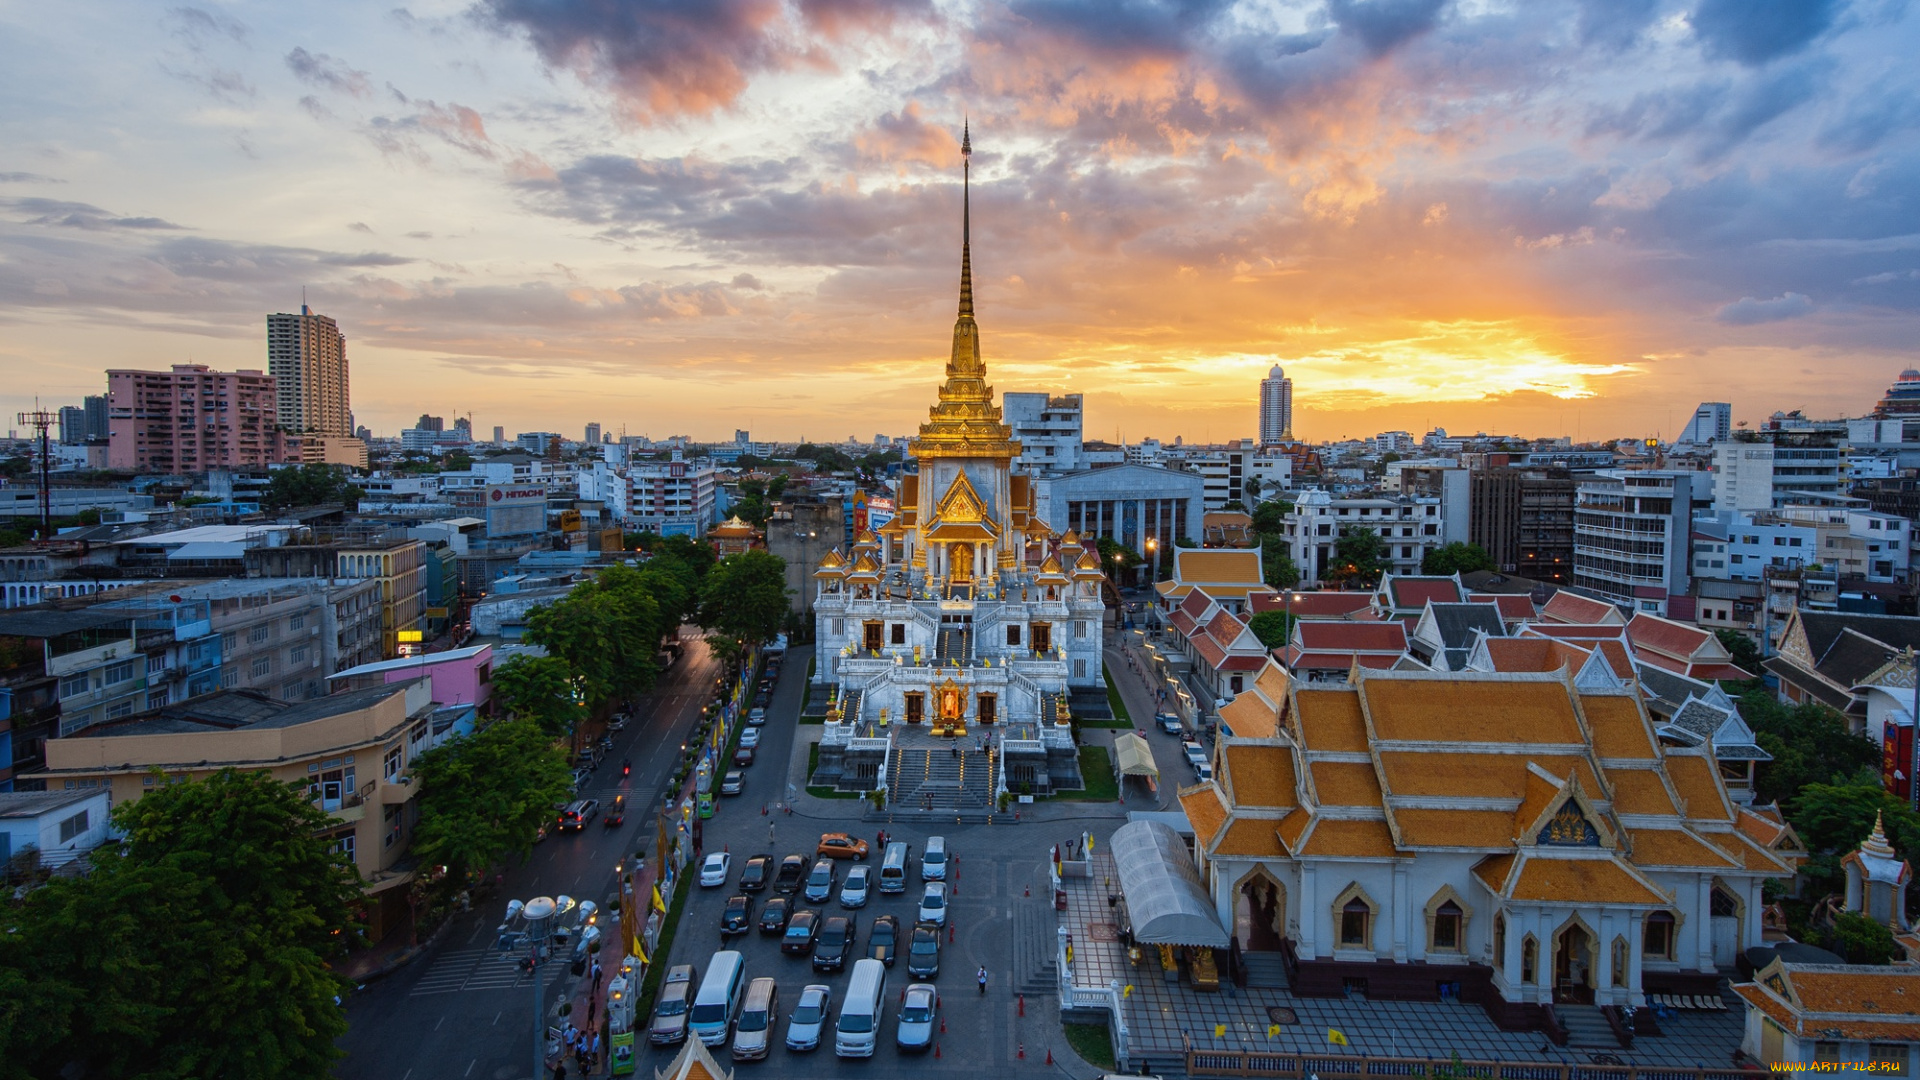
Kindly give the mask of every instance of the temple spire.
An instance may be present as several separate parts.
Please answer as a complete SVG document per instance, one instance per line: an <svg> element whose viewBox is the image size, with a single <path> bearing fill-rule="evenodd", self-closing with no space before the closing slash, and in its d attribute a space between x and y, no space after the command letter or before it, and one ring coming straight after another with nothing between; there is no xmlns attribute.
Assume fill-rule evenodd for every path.
<svg viewBox="0 0 1920 1080"><path fill-rule="evenodd" d="M974 315L970 263L970 121L963 119L963 137L961 149L963 157L963 245L959 310L959 316L968 317Z"/></svg>

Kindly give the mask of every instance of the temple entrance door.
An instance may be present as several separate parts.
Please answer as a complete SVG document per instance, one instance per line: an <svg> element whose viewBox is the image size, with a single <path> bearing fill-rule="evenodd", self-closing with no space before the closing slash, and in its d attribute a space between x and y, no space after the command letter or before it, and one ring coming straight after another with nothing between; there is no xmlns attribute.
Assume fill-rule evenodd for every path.
<svg viewBox="0 0 1920 1080"><path fill-rule="evenodd" d="M925 695L921 693L906 693L905 698L905 706L906 722L910 724L919 724L923 722L925 710Z"/></svg>
<svg viewBox="0 0 1920 1080"><path fill-rule="evenodd" d="M997 719L997 696L993 694L979 694L976 701L976 713L978 722L984 725L995 723Z"/></svg>
<svg viewBox="0 0 1920 1080"><path fill-rule="evenodd" d="M962 584L972 582L973 576L974 547L969 543L955 543L948 546L949 579L952 584Z"/></svg>
<svg viewBox="0 0 1920 1080"><path fill-rule="evenodd" d="M1235 935L1243 942L1244 951L1280 951L1284 931L1285 895L1282 887L1263 873L1256 873L1239 886L1235 907Z"/></svg>
<svg viewBox="0 0 1920 1080"><path fill-rule="evenodd" d="M1574 923L1565 927L1556 940L1554 958L1554 1001L1591 1004L1594 998L1592 982L1592 960L1593 938L1581 925Z"/></svg>

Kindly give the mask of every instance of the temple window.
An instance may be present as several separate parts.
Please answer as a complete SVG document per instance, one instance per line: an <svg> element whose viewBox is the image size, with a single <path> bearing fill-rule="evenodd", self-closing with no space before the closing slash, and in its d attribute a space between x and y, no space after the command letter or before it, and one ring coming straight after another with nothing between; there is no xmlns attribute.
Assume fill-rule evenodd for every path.
<svg viewBox="0 0 1920 1080"><path fill-rule="evenodd" d="M1006 627L1006 645L1016 647L1021 644L1022 633L1020 625L1016 624L1008 624Z"/></svg>
<svg viewBox="0 0 1920 1080"><path fill-rule="evenodd" d="M1371 949L1375 906L1357 883L1352 883L1334 899L1333 914L1336 922L1338 947Z"/></svg>
<svg viewBox="0 0 1920 1080"><path fill-rule="evenodd" d="M1612 947L1612 971L1613 987L1626 987L1628 983L1628 946L1624 937L1616 937Z"/></svg>
<svg viewBox="0 0 1920 1080"><path fill-rule="evenodd" d="M890 625L890 642L894 645L904 645L906 642L906 628L905 624L896 623Z"/></svg>
<svg viewBox="0 0 1920 1080"><path fill-rule="evenodd" d="M1673 914L1663 911L1655 911L1647 916L1644 927L1642 950L1643 955L1660 959L1673 959L1676 923Z"/></svg>
<svg viewBox="0 0 1920 1080"><path fill-rule="evenodd" d="M1462 946L1464 914L1458 904L1449 900L1442 903L1434 914L1431 937L1431 948L1437 951L1458 952Z"/></svg>
<svg viewBox="0 0 1920 1080"><path fill-rule="evenodd" d="M1035 623L1030 626L1029 637L1034 652L1043 653L1051 650L1051 642L1050 638L1051 628L1048 623Z"/></svg>
<svg viewBox="0 0 1920 1080"><path fill-rule="evenodd" d="M872 621L864 623L864 648L871 652L878 651L882 646L882 636L885 624L877 621Z"/></svg>
<svg viewBox="0 0 1920 1080"><path fill-rule="evenodd" d="M1527 935L1523 941L1521 953L1521 980L1523 984L1531 984L1536 981L1538 948L1536 939L1531 935Z"/></svg>

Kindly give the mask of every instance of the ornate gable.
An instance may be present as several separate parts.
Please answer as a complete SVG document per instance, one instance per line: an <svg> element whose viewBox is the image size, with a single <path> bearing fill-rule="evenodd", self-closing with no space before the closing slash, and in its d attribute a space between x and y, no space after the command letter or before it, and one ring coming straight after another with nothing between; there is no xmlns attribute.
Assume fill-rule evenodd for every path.
<svg viewBox="0 0 1920 1080"><path fill-rule="evenodd" d="M969 524L995 524L984 502L972 486L963 470L956 475L955 479L941 499L936 509L936 516L940 523Z"/></svg>

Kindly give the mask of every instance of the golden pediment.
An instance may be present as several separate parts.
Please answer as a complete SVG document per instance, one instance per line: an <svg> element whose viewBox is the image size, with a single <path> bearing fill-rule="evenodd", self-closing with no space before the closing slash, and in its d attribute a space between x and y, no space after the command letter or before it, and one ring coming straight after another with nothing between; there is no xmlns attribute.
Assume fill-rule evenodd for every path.
<svg viewBox="0 0 1920 1080"><path fill-rule="evenodd" d="M940 522L958 524L993 523L985 504L962 470L943 496L936 510L936 516Z"/></svg>

